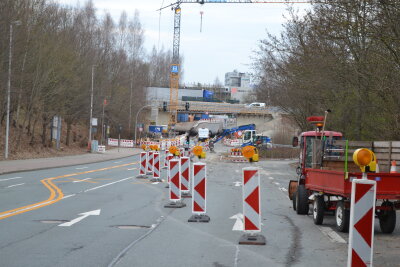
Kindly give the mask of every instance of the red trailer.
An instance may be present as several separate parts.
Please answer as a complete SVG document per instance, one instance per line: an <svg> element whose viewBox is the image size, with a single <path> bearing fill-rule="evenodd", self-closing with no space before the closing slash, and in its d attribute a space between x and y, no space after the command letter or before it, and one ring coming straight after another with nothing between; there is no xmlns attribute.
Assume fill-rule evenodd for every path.
<svg viewBox="0 0 400 267"><path fill-rule="evenodd" d="M309 214L309 204L312 204L312 213L315 224L322 224L326 212L334 212L337 231L345 232L348 230L350 209L351 191L351 181L362 177L361 169L352 161L352 154L357 148L364 147L374 151L381 168L381 173L374 166L367 170L367 178L377 182L376 216L379 220L381 230L385 233L392 233L396 225L396 209L400 209L400 173L389 173L391 160L400 160L400 142L362 142L341 140L343 134L336 132L319 132L314 131L302 133L300 141L301 153L297 170L298 176L297 180L291 180L289 186L289 197L293 202L293 207L297 214Z"/></svg>

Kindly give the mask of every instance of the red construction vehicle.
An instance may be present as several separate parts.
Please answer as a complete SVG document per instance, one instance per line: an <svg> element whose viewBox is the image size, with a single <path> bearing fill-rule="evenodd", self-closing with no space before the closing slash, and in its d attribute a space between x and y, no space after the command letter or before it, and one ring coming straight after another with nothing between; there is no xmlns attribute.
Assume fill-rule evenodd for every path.
<svg viewBox="0 0 400 267"><path fill-rule="evenodd" d="M355 150L359 148L367 148L374 152L375 158L366 169L368 179L377 181L377 187L376 216L379 220L381 230L385 233L392 233L396 226L396 209L400 209L400 173L393 173L389 172L392 160L400 160L400 142L394 141L379 141L369 142L344 140L341 132L323 131L323 124L326 120L326 117L315 117L309 121L317 125L318 129L315 131L303 132L300 137L300 145L301 149L297 171L298 176L297 180L291 180L289 184L289 197L293 202L293 209L299 214L309 214L309 204L312 204L312 211L314 223L318 225L323 223L324 215L329 212L334 212L337 231L346 232L349 226L351 191L351 181L356 178L361 178L362 174L361 170L354 162L352 157ZM378 159L380 164L376 167Z"/></svg>

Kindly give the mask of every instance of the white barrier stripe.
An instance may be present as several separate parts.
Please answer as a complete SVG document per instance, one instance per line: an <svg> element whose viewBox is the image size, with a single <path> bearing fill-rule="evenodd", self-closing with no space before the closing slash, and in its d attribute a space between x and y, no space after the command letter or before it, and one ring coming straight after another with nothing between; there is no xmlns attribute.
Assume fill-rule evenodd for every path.
<svg viewBox="0 0 400 267"><path fill-rule="evenodd" d="M354 215L354 221L357 222L371 209L371 199L373 199L374 192L369 191L365 193L362 198L360 198L358 202L355 204Z"/></svg>
<svg viewBox="0 0 400 267"><path fill-rule="evenodd" d="M365 241L363 237L359 234L357 230L356 229L353 233L353 249L363 261L365 263L368 265L368 262L370 265L371 248Z"/></svg>

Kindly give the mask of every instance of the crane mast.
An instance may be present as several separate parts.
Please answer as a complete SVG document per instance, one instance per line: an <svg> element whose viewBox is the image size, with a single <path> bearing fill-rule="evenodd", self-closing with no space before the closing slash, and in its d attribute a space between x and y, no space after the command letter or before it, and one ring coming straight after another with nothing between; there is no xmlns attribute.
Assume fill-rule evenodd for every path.
<svg viewBox="0 0 400 267"><path fill-rule="evenodd" d="M173 53L172 62L170 66L170 88L169 117L169 130L171 130L177 122L178 107L179 101L178 94L179 90L180 68L179 47L180 49L180 34L181 14L181 10L180 5L184 3L195 3L199 4L212 3L216 4L218 3L245 4L270 3L312 3L320 3L324 1L300 0L275 0L265 1L243 0L180 0L170 4L159 9L160 10L170 7L174 12L174 23L173 46Z"/></svg>

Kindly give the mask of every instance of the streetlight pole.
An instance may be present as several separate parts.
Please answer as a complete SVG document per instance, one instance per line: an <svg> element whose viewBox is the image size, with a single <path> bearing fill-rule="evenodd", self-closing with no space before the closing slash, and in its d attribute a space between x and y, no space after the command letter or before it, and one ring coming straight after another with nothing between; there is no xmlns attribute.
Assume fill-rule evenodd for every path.
<svg viewBox="0 0 400 267"><path fill-rule="evenodd" d="M13 24L17 25L17 26L21 24L21 22L19 21L15 21L10 23L9 54L8 74L7 93L7 108L6 127L5 148L5 159L8 159L9 138L10 118L10 104L11 84L11 76L12 56L12 50Z"/></svg>
<svg viewBox="0 0 400 267"><path fill-rule="evenodd" d="M142 107L138 110L138 111L136 115L135 124L135 145L137 142L137 122L139 113L145 108L147 107L151 107L151 105L146 105Z"/></svg>
<svg viewBox="0 0 400 267"><path fill-rule="evenodd" d="M90 113L89 130L89 145L88 143L89 149L91 149L92 135L92 124L93 106L93 101L94 83L94 69L95 65L92 65L91 74L91 96L90 109Z"/></svg>

